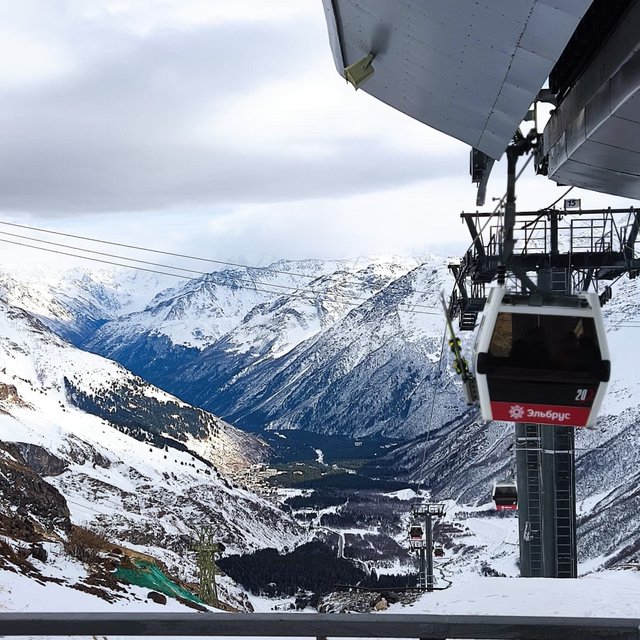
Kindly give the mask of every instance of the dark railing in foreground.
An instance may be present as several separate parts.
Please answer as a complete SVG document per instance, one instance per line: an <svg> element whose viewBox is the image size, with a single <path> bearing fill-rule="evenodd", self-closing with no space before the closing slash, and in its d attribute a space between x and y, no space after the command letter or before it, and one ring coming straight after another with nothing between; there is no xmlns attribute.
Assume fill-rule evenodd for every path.
<svg viewBox="0 0 640 640"><path fill-rule="evenodd" d="M576 618L505 616L399 614L334 614L278 613L241 614L211 613L22 613L0 613L0 636L57 636L61 635L108 636L231 636L255 638L264 636L306 638L389 638L450 639L565 640L594 640L603 639L640 640L640 618Z"/></svg>

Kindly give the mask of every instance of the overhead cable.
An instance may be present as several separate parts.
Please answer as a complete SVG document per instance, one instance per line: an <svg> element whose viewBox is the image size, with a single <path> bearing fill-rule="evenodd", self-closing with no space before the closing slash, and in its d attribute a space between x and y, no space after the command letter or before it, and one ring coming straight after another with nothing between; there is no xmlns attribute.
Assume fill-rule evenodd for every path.
<svg viewBox="0 0 640 640"><path fill-rule="evenodd" d="M322 293L281 284L243 279L236 279L235 286L241 289L248 289L265 293L281 295L289 291L291 295L312 301L318 298L324 298L328 300L345 304L349 306L358 307L363 302L370 300L370 298L358 297L349 297L338 292L332 293ZM196 277L146 267L82 255L36 245L0 238L0 242L91 261L116 266L188 280L194 280ZM118 259L150 265L156 264L133 258L89 250L62 244L26 238L27 239L81 251L88 252ZM440 316L440 312L432 311L429 305L417 303L400 302L397 306L412 307L403 311L416 314ZM168 265L160 265L164 268L194 272L206 277L209 273L192 270L188 270ZM252 285L250 286L237 284L238 280ZM279 290L269 289L270 286Z"/></svg>
<svg viewBox="0 0 640 640"><path fill-rule="evenodd" d="M0 220L1 225L76 239L107 245L114 246L163 255L210 263L220 265L267 272L314 280L320 276L274 268L271 266L263 267L191 255L178 253L112 241L104 240L92 237L62 232L49 229ZM74 247L78 250L99 254L100 252ZM426 291L415 290L415 293L428 295ZM173 269L189 271L191 270L175 267L169 267ZM194 273L204 274L205 272L193 270ZM127 260L137 260L133 258L122 257ZM49 241L32 239L44 243ZM0 232L9 235L13 235L8 232ZM141 264L146 261L138 260ZM154 265L150 261L146 264ZM427 263L420 263L419 267ZM26 236L16 236L24 238Z"/></svg>
<svg viewBox="0 0 640 640"><path fill-rule="evenodd" d="M10 226L45 233L77 239L141 251L182 258L226 266L230 266L255 269L306 278L313 279L317 276L295 272L275 269L269 267L251 266L243 264L184 254L117 242L104 240L76 234L72 234L53 230L4 221L0 221L0 225Z"/></svg>

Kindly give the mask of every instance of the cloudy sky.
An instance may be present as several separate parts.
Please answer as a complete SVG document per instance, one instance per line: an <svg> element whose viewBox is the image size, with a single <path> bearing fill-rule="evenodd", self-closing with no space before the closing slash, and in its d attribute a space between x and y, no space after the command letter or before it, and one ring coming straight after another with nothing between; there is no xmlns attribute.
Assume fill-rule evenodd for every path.
<svg viewBox="0 0 640 640"><path fill-rule="evenodd" d="M383 253L411 255L462 251L470 243L458 213L475 209L475 190L468 173L468 147L397 112L345 83L334 68L321 0L22 0L1 0L3 19L0 28L0 220L248 264L264 264L279 258L334 258ZM519 185L519 208L546 207L565 190L529 171ZM634 204L602 195L573 193L588 207ZM498 165L489 187L487 204L504 193L506 168ZM25 259L50 261L49 255L22 249Z"/></svg>

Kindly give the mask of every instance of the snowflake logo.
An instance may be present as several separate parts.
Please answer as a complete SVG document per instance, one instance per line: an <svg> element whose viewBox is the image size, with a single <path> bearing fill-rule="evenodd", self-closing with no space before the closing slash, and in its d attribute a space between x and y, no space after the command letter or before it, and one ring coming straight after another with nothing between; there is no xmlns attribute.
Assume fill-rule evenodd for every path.
<svg viewBox="0 0 640 640"><path fill-rule="evenodd" d="M523 407L519 405L512 405L509 410L509 415L511 419L518 420L524 416L525 412Z"/></svg>

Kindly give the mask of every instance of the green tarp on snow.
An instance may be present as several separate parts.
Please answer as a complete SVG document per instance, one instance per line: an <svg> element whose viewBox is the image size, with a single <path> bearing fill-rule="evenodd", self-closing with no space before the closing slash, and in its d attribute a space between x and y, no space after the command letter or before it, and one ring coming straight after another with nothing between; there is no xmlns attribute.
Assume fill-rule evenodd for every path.
<svg viewBox="0 0 640 640"><path fill-rule="evenodd" d="M205 604L198 598L187 590L171 580L153 563L136 559L131 561L133 566L125 568L121 566L117 568L115 574L117 578L130 584L150 589L164 594L170 597L178 597L201 605Z"/></svg>

